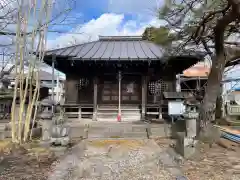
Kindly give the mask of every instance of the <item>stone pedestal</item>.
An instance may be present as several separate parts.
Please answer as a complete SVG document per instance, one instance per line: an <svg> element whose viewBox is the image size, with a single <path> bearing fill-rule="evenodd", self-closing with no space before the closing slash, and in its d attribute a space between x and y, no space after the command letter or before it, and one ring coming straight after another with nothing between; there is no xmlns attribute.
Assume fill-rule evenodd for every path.
<svg viewBox="0 0 240 180"><path fill-rule="evenodd" d="M52 130L51 138L51 142L52 144L65 146L69 144L69 127L59 124L61 125L53 125Z"/></svg>
<svg viewBox="0 0 240 180"><path fill-rule="evenodd" d="M51 135L52 121L50 120L43 120L42 123L42 141L46 141L44 142L48 141L46 142L50 141L51 137Z"/></svg>
<svg viewBox="0 0 240 180"><path fill-rule="evenodd" d="M189 158L196 154L197 151L196 146L198 142L197 140L192 140L194 139L185 136L185 132L181 132L177 133L178 135L178 136L176 140L176 152L178 153L185 158Z"/></svg>

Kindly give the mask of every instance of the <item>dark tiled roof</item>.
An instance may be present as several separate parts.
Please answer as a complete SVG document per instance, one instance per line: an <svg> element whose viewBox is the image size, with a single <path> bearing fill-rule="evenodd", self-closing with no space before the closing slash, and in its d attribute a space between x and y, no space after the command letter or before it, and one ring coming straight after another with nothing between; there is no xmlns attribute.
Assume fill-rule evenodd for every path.
<svg viewBox="0 0 240 180"><path fill-rule="evenodd" d="M160 46L148 41L142 40L142 37L136 36L108 36L106 37L100 36L99 41L96 41L82 44L64 48L53 50L46 52L46 56L57 55L55 56L69 57L73 57L74 59L85 60L158 60L163 59L164 53L165 53L164 49Z"/></svg>

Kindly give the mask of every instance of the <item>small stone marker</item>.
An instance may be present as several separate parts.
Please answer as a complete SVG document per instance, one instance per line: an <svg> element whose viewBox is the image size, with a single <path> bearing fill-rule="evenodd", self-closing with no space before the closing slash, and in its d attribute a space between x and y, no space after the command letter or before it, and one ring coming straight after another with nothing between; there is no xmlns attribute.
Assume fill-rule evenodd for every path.
<svg viewBox="0 0 240 180"><path fill-rule="evenodd" d="M65 124L65 120L63 112L61 112L60 116L57 118L53 120L52 130L51 135L51 143L55 145L59 145L66 146L68 145L70 141L69 134L70 128Z"/></svg>
<svg viewBox="0 0 240 180"><path fill-rule="evenodd" d="M177 132L177 138L176 147L176 151L181 155L186 158L190 158L192 156L196 153L196 146L197 142L196 138L197 132L197 124L196 122L199 115L199 112L197 112L197 108L199 104L199 102L195 99L192 97L191 97L185 101L186 110L185 111L183 115L184 119L186 123L186 132Z"/></svg>
<svg viewBox="0 0 240 180"><path fill-rule="evenodd" d="M47 99L43 99L40 103L40 104L43 108L43 112L40 115L41 120L42 118L42 139L44 142L48 142L49 141L51 137L50 138L50 133L52 124L52 120L53 114L49 108L51 108L53 106L53 102L51 100Z"/></svg>
<svg viewBox="0 0 240 180"><path fill-rule="evenodd" d="M188 178L184 176L180 176L176 177L176 180L188 180Z"/></svg>

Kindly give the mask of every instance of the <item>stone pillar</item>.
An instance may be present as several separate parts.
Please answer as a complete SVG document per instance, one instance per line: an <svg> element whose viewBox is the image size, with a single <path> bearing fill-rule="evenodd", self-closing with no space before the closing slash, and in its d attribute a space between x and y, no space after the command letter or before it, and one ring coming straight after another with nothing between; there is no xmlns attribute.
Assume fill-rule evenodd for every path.
<svg viewBox="0 0 240 180"><path fill-rule="evenodd" d="M45 100L42 100L40 104L43 108L43 112L40 115L42 127L42 141L47 142L49 142L51 138L51 130L52 124L53 112L50 110L48 110L54 106L54 102L48 99L43 99Z"/></svg>
<svg viewBox="0 0 240 180"><path fill-rule="evenodd" d="M197 121L199 114L199 112L197 112L197 108L199 104L199 102L197 101L187 101L184 103L186 108L184 113L183 115L186 122L186 131L187 137L192 138L194 139L197 135Z"/></svg>
<svg viewBox="0 0 240 180"><path fill-rule="evenodd" d="M47 142L49 142L51 138L51 132L50 134L51 131L52 121L47 120L43 120L42 123L42 141Z"/></svg>

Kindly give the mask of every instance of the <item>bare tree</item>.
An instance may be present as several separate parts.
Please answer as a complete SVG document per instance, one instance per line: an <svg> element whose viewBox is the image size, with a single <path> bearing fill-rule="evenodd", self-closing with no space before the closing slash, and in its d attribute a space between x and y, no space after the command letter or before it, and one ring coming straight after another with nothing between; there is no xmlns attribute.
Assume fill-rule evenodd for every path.
<svg viewBox="0 0 240 180"><path fill-rule="evenodd" d="M11 54L11 56L6 56L4 65L0 72L0 80L5 76L3 75L9 74L13 71L16 66L15 65L10 62L14 56L15 51L16 51L15 47L17 32L16 27L18 23L19 7L21 6L23 10L28 10L29 6L36 6L36 12L40 12L41 8L39 5L40 4L37 0L27 1L22 2L17 0L5 0L0 2L0 40L3 39L3 41L0 41L0 52L4 47L4 51L8 51L8 54ZM48 22L44 22L48 24L48 32L53 33L69 33L60 29L56 29L55 26L59 27L59 25L72 23L73 19L70 13L73 8L75 8L75 0L67 0L55 1L51 0L51 8L54 10ZM29 16L27 24L28 24L28 31L23 34L20 34L20 36L27 36L28 41L33 36L32 31L34 28L36 32L44 31L43 30L46 24L38 24L36 30L36 24L34 21L33 11ZM20 19L24 24L25 19ZM9 64L12 64L10 67ZM75 19L78 17L74 17ZM27 63L23 62L27 65Z"/></svg>
<svg viewBox="0 0 240 180"><path fill-rule="evenodd" d="M14 64L9 68L8 73L13 70L15 70L15 81L14 94L11 113L12 137L12 142L19 143L25 142L28 140L30 132L30 123L36 116L36 106L39 94L39 89L40 87L38 74L44 55L46 48L46 44L47 34L50 28L59 23L66 22L67 16L71 9L71 8L66 7L66 3L63 9L59 8L59 1L45 0L39 1L35 0L29 1L22 0L18 1L11 1L7 1L14 4L10 4L11 20L8 21L6 26L0 30L0 37L11 37L13 43L9 47L13 54ZM16 103L17 98L19 98L19 108L17 108ZM23 66L28 65L28 70L26 73ZM4 76L4 72L0 74L0 79ZM10 28L11 22L12 22L14 28Z"/></svg>
<svg viewBox="0 0 240 180"><path fill-rule="evenodd" d="M196 48L196 46L201 47L208 55L211 59L211 70L208 79L205 95L202 103L200 115L200 124L201 132L205 132L207 129L209 124L214 118L217 97L220 92L220 83L222 79L225 67L227 64L231 64L231 61L239 57L239 49L236 47L239 43L236 38L239 33L240 4L240 0L207 0L209 1L201 0L165 0L165 6L161 9L160 18L166 20L168 28L175 32L177 39L180 40L178 48L189 48L191 47Z"/></svg>

